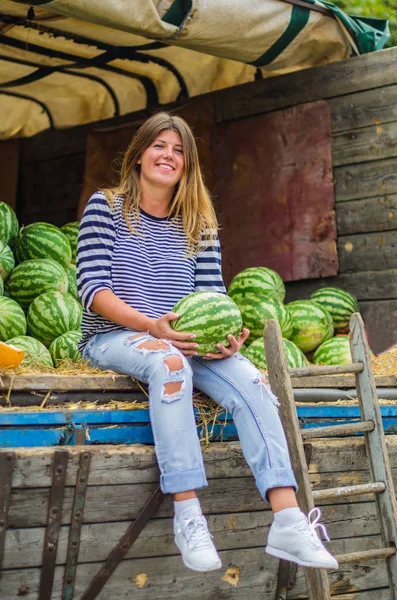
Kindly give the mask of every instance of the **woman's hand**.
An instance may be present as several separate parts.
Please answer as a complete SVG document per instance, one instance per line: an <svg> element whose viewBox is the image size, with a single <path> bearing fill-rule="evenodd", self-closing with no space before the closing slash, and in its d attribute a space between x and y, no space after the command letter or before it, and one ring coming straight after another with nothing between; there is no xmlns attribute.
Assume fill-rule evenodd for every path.
<svg viewBox="0 0 397 600"><path fill-rule="evenodd" d="M221 344L216 344L219 349L219 353L208 353L201 357L204 359L222 359L227 358L232 356L240 350L245 341L248 337L250 333L247 328L243 328L242 332L240 334L237 338L230 334L227 336L230 343L230 347L226 347Z"/></svg>
<svg viewBox="0 0 397 600"><path fill-rule="evenodd" d="M170 312L157 319L152 319L149 328L149 333L153 336L157 338L169 341L186 356L192 356L197 355L198 344L193 341L196 336L190 333L184 333L175 331L170 325L171 321L177 320L180 317L176 313Z"/></svg>

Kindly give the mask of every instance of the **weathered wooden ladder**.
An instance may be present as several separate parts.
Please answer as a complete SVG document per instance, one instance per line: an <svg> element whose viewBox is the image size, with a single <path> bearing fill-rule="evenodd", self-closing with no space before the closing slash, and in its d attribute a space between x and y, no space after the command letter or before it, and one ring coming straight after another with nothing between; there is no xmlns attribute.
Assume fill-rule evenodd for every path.
<svg viewBox="0 0 397 600"><path fill-rule="evenodd" d="M313 508L315 501L369 494L374 494L383 544L383 548L341 555L336 557L340 564L377 559L386 559L390 590L390 600L397 600L397 505L385 439L368 345L366 339L364 325L358 312L352 316L350 323L350 344L353 364L330 366L288 369L279 324L275 319L267 323L264 334L266 359L271 387L280 400L280 413L287 436L292 462L299 488L298 498L301 507L306 513ZM354 372L362 421L351 424L321 427L304 431L300 430L290 377L300 377L341 374ZM303 441L310 438L328 437L352 434L363 431L365 438L365 444L371 478L371 483L359 485L312 491L309 476ZM305 569L305 573L309 597L313 600L330 600L331 594L327 572L323 569ZM277 600L286 599L289 564L280 560L279 584L276 596Z"/></svg>

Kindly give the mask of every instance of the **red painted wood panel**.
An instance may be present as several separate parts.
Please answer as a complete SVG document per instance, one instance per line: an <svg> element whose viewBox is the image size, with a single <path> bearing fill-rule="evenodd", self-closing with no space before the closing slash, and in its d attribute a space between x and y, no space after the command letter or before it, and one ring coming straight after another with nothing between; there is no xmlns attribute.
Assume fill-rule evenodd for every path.
<svg viewBox="0 0 397 600"><path fill-rule="evenodd" d="M267 266L274 269L287 281L335 275L338 270L332 170L330 117L328 103L320 101L269 114L219 124L213 127L213 193L221 227L220 235L223 252L223 268L225 281L228 285L232 277L242 269L253 266Z"/></svg>

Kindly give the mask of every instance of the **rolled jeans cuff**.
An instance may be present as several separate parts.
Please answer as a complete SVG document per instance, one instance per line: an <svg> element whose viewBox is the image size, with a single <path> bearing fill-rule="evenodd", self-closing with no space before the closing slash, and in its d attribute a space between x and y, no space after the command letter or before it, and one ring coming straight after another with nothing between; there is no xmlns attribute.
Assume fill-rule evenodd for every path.
<svg viewBox="0 0 397 600"><path fill-rule="evenodd" d="M269 503L268 492L271 489L281 487L293 487L297 493L298 488L296 480L292 469L288 468L284 468L276 469L272 468L261 472L256 480L256 484L259 491L265 502Z"/></svg>
<svg viewBox="0 0 397 600"><path fill-rule="evenodd" d="M199 468L193 468L195 469L183 470L171 473L163 474L160 477L160 486L163 493L178 493L209 486L208 484L204 470Z"/></svg>

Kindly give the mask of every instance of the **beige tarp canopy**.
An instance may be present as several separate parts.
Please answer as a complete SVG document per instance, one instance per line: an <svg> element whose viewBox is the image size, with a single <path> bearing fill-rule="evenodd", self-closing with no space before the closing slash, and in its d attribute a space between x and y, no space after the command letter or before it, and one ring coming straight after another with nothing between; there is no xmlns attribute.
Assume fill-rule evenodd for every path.
<svg viewBox="0 0 397 600"><path fill-rule="evenodd" d="M375 34L375 44L364 46L373 33L373 27L353 22L328 3L311 0L44 0L22 1L0 0L0 139L33 135L49 127L64 128L95 121L139 110L151 105L161 104L253 80L257 76L277 75L346 58L353 54L373 49L387 38L386 26Z"/></svg>

